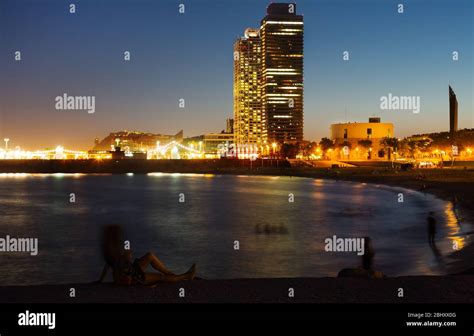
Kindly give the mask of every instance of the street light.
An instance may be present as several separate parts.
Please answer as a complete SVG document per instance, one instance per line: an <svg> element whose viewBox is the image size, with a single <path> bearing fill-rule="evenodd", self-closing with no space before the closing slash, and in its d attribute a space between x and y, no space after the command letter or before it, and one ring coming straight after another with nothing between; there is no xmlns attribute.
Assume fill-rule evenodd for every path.
<svg viewBox="0 0 474 336"><path fill-rule="evenodd" d="M273 142L272 145L272 158L274 159L276 158L275 154L276 146L277 148L277 143L275 142ZM277 168L278 166L278 158L277 160ZM273 165L273 160L272 162L272 167Z"/></svg>
<svg viewBox="0 0 474 336"><path fill-rule="evenodd" d="M8 138L4 138L5 146L5 151L7 151L8 147L8 142L11 140Z"/></svg>

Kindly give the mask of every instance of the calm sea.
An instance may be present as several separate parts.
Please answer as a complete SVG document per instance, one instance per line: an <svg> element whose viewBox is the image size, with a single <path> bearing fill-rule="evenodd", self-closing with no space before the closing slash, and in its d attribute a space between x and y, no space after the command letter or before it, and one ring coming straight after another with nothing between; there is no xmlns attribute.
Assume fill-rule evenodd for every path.
<svg viewBox="0 0 474 336"><path fill-rule="evenodd" d="M339 237L371 237L376 253L374 266L388 275L444 274L444 257L451 252L453 241L457 240L461 248L465 242L461 238L453 237L459 229L450 204L429 195L407 190L367 184L304 178L168 174L155 173L146 175L66 175L62 174L44 175L0 175L0 236L39 238L39 255L34 257L23 253L0 253L0 285L87 282L97 280L103 264L99 247L101 227L107 224L121 224L136 256L153 251L175 272L186 271L192 263L197 263L199 277L208 278L314 277L335 276L341 268L358 266L361 258L353 253L326 253L324 240L335 235ZM426 218L429 211L434 211L438 224L437 244L439 256L428 245ZM398 202L399 193L403 193L404 202ZM75 203L70 202L71 193L75 195ZM238 240L239 250L233 249ZM291 193L295 201L290 203Z"/></svg>

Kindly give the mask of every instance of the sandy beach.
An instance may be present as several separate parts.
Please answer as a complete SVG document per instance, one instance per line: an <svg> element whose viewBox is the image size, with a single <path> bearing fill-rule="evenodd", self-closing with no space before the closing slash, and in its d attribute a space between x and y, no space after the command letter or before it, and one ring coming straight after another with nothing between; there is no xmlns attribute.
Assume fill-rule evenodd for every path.
<svg viewBox="0 0 474 336"><path fill-rule="evenodd" d="M460 275L458 276L439 276L397 277L384 279L372 280L341 278L258 279L212 280L199 280L177 283L163 283L153 288L145 287L121 287L110 284L83 284L30 286L26 287L18 286L0 287L0 303L165 303L400 303L474 303L474 275ZM70 288L76 288L76 298L69 297ZM398 288L403 288L405 297L398 297ZM180 288L185 289L185 297L179 297ZM294 297L289 297L289 288L294 288Z"/></svg>

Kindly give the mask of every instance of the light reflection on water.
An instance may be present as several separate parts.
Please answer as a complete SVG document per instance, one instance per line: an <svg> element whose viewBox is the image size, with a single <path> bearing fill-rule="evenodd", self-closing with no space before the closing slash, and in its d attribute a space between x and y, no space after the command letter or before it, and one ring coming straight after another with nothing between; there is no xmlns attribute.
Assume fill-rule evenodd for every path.
<svg viewBox="0 0 474 336"><path fill-rule="evenodd" d="M466 244L466 240L464 236L458 235L460 232L460 227L458 219L453 208L453 204L449 202L446 202L444 212L446 219L446 225L448 228L448 234L451 241L451 245L455 247L455 249L460 250L464 248Z"/></svg>
<svg viewBox="0 0 474 336"><path fill-rule="evenodd" d="M102 266L99 245L100 227L105 224L122 224L137 256L152 250L177 272L187 270L192 262L197 262L199 276L209 278L280 277L306 277L335 276L341 268L358 266L360 258L351 253L329 253L324 251L324 239L335 235L339 237L371 237L376 251L375 263L377 268L388 275L440 274L444 273L443 258L437 258L428 245L426 218L429 211L435 211L438 222L437 246L442 257L452 252L452 241L456 241L460 249L466 245L465 237L457 236L459 228L451 203L442 201L431 196L404 189L358 183L289 177L267 177L153 173L148 175L20 174L0 174L0 237L39 237L40 256L0 253L0 284L18 284L88 282L97 278ZM405 194L404 203L397 203L399 191ZM77 203L69 203L70 192L75 194ZM232 246L237 239L241 250L235 251ZM180 193L185 194L185 203L178 203ZM294 203L288 202L289 193L294 194Z"/></svg>

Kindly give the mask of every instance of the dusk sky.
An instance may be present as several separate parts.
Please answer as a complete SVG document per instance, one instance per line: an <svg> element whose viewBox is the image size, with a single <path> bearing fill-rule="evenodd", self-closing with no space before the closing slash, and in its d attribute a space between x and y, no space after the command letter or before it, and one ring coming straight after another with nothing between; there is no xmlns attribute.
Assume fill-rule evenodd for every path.
<svg viewBox="0 0 474 336"><path fill-rule="evenodd" d="M233 116L232 82L233 78L233 43L247 27L258 27L270 2L266 0L223 0L142 1L104 0L34 1L0 0L0 138L9 137L11 145L31 149L51 148L61 144L71 149L91 149L95 137L104 138L109 132L127 129L174 135L182 128L186 137L225 129L225 119ZM448 130L448 84L453 87L459 101L459 128L474 128L473 61L474 2L470 0L322 1L297 1L297 12L304 15L304 139L319 141L320 137L329 136L330 123L346 121L366 121L370 115L395 123L395 136L402 137L416 133ZM64 93L71 95L92 95L96 97L96 112L55 110L55 97ZM379 110L380 98L390 93L398 96L421 96L421 112ZM397 3L405 3L405 14L397 13ZM131 52L131 62L123 61L123 54L126 50ZM69 3L77 4L76 14L69 14ZM346 50L350 52L350 61L344 62L341 54ZM178 3L186 4L185 15L178 12ZM21 51L22 61L14 61L14 51ZM459 51L459 61L452 61L452 51ZM185 98L185 110L178 107L179 98Z"/></svg>

